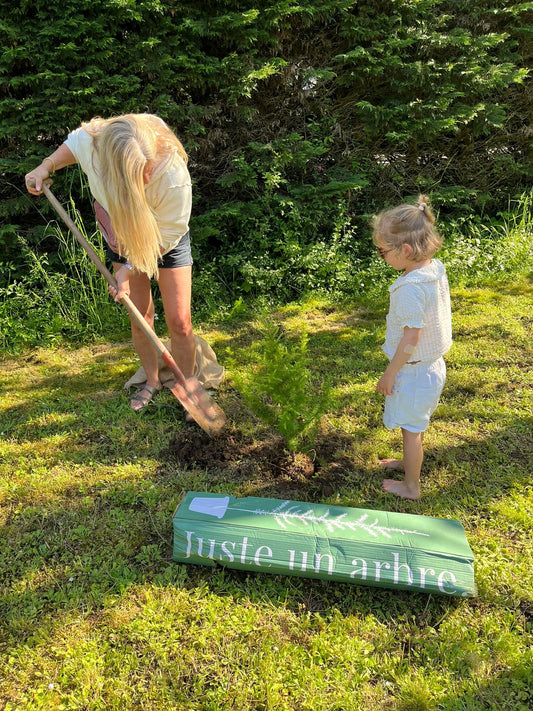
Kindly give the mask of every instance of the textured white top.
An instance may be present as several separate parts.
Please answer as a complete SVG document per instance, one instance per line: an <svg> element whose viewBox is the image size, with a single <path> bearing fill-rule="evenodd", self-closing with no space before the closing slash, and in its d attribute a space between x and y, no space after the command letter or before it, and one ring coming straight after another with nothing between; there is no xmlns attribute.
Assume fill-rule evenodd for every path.
<svg viewBox="0 0 533 711"><path fill-rule="evenodd" d="M392 359L403 336L405 327L421 329L420 340L409 360L414 361L431 362L438 359L448 351L452 344L451 308L449 288L445 267L439 259L432 259L429 265L402 275L389 287L390 297L390 307L386 322L386 336L383 350L389 359Z"/></svg>
<svg viewBox="0 0 533 711"><path fill-rule="evenodd" d="M157 223L161 236L160 243L163 255L176 246L183 235L188 231L192 202L192 193L191 180L186 164L177 153L172 153L165 162L157 166L145 188L146 198L151 211ZM91 192L95 199L109 212L106 198L99 174L99 162L93 147L93 137L81 127L68 135L65 143L87 176Z"/></svg>

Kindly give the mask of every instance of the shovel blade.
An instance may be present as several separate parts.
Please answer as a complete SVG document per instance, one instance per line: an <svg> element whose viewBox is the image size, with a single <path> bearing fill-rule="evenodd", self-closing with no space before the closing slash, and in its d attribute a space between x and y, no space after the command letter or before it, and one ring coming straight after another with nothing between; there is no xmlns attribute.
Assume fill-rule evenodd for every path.
<svg viewBox="0 0 533 711"><path fill-rule="evenodd" d="M177 382L170 388L172 392L182 405L187 412L192 416L195 421L210 437L219 434L224 427L226 422L226 417L223 411L200 384L196 378L192 377L186 379L183 384Z"/></svg>

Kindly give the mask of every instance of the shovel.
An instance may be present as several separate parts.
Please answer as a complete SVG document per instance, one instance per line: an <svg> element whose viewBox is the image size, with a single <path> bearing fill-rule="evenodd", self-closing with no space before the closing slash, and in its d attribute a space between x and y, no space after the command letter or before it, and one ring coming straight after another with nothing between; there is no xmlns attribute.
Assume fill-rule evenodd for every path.
<svg viewBox="0 0 533 711"><path fill-rule="evenodd" d="M199 426L210 436L218 434L224 427L226 419L224 412L214 401L195 377L186 378L167 349L128 296L124 295L120 300L128 311L131 317L143 332L162 359L164 363L175 376L176 381L170 390ZM88 242L52 193L48 185L43 183L42 189L48 200L65 223L96 267L110 285L117 288L117 284L115 278L102 262L92 247Z"/></svg>

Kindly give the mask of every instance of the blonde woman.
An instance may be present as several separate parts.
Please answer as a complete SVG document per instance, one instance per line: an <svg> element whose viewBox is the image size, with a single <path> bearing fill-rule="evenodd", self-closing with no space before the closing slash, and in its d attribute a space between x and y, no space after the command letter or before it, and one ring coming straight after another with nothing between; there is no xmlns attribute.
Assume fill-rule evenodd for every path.
<svg viewBox="0 0 533 711"><path fill-rule="evenodd" d="M420 495L420 477L423 458L423 434L438 403L446 378L446 369L443 357L452 344L450 293L445 268L441 261L433 258L443 242L434 225L434 218L426 196L419 196L417 203L400 205L379 215L374 225L374 242L380 255L393 269L403 272L389 288L390 300L383 350L390 362L377 384L377 391L386 396L383 422L388 429L401 428L403 441L403 459L383 459L379 466L404 471L404 480L386 479L382 482L384 490L404 498L417 499Z"/></svg>
<svg viewBox="0 0 533 711"><path fill-rule="evenodd" d="M163 303L166 323L170 332L173 356L186 378L194 374L195 346L191 320L191 284L192 260L188 227L192 200L191 181L187 166L187 156L179 140L160 117L148 114L129 114L106 119L94 118L69 134L65 142L36 168L25 176L28 192L38 196L42 191L42 183L61 168L78 163L87 176L100 228L106 240L108 256L113 265L118 289L109 288L116 301L128 294L153 329L154 309L150 279L155 278L159 285ZM150 343L133 321L131 327L134 346L146 373L146 382L131 398L131 406L136 412L144 409L160 389L157 355Z"/></svg>

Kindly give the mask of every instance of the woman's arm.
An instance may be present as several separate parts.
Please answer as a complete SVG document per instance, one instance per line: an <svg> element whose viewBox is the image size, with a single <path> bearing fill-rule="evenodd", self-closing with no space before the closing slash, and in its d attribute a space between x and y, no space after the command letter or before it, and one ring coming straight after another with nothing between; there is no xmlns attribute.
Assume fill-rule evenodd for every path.
<svg viewBox="0 0 533 711"><path fill-rule="evenodd" d="M57 150L48 157L43 159L42 163L25 176L26 187L29 193L39 196L42 192L42 182L47 179L56 171L73 164L77 163L75 156L65 144L61 144Z"/></svg>

